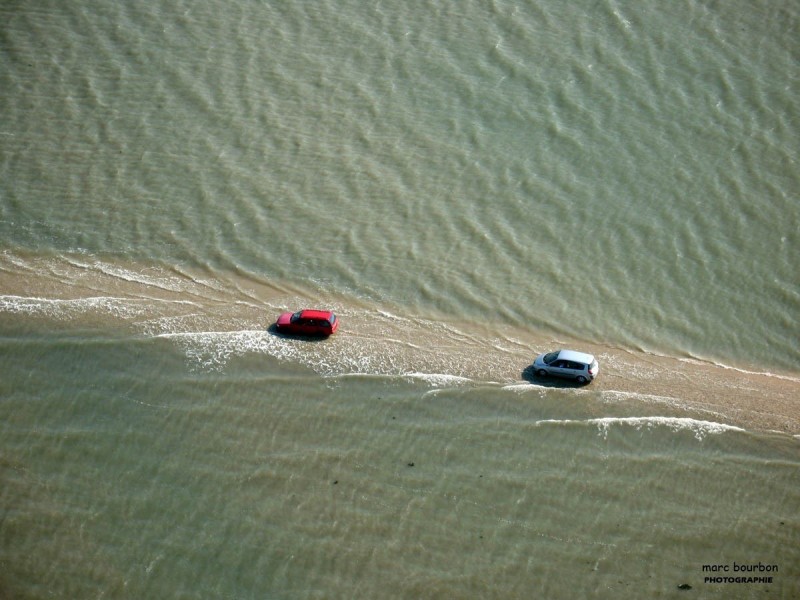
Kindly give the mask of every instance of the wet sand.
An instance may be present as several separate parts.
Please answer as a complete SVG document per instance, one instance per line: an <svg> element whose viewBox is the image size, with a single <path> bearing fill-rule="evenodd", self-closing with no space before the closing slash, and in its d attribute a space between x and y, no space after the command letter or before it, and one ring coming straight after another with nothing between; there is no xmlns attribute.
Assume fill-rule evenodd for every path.
<svg viewBox="0 0 800 600"><path fill-rule="evenodd" d="M606 393L618 392L641 401L668 404L697 418L728 423L753 431L773 431L796 436L800 434L800 379L793 374L759 373L743 368L736 368L695 360L618 351L605 353L604 370L595 383L599 389Z"/></svg>
<svg viewBox="0 0 800 600"><path fill-rule="evenodd" d="M687 357L669 356L590 343L506 326L454 321L432 315L420 316L403 314L403 308L372 304L345 297L327 296L275 282L255 281L239 274L195 273L132 264L120 265L83 258L28 258L0 255L0 329L7 331L97 329L128 335L158 336L178 333L201 348L192 350L192 355L205 354L209 364L222 365L233 355L261 351L306 365L325 374L362 373L397 375L417 373L504 385L559 387L600 397L602 404L615 404L638 416L642 412L688 417L738 426L750 431L771 432L800 436L800 374L759 372L755 367L729 366ZM333 307L343 320L340 332L327 344L304 344L300 341L276 339L267 329L279 311L320 304ZM537 353L569 346L596 354L602 367L597 381L581 388L558 380L532 378L529 367Z"/></svg>

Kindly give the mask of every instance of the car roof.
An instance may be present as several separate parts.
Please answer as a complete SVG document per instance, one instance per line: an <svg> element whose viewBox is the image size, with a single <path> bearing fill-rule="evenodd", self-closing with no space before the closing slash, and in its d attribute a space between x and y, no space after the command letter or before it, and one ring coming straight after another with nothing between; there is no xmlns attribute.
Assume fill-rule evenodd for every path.
<svg viewBox="0 0 800 600"><path fill-rule="evenodd" d="M559 359L572 361L587 364L591 364L594 360L594 356L590 354L571 350L560 350L558 357Z"/></svg>
<svg viewBox="0 0 800 600"><path fill-rule="evenodd" d="M301 318L312 319L316 319L327 320L331 318L333 314L331 311L326 311L311 309L305 309L301 311Z"/></svg>

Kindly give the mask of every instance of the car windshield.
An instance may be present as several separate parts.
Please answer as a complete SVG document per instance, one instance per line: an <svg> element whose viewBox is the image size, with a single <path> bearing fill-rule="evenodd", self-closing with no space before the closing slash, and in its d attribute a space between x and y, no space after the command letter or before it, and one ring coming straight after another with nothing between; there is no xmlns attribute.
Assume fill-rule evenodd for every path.
<svg viewBox="0 0 800 600"><path fill-rule="evenodd" d="M291 318L291 322L294 323L298 321L300 319L302 311L297 311L299 312L294 313Z"/></svg>
<svg viewBox="0 0 800 600"><path fill-rule="evenodd" d="M557 352L552 352L545 355L543 359L544 363L549 365L550 364L557 359L558 356L560 351L555 351Z"/></svg>

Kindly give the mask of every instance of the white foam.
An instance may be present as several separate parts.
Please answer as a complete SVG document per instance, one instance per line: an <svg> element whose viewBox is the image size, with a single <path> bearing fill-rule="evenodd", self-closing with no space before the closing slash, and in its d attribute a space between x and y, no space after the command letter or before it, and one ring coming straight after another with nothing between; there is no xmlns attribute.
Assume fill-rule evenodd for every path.
<svg viewBox="0 0 800 600"><path fill-rule="evenodd" d="M262 330L243 330L239 331L167 332L153 336L159 338L169 339L181 346L188 359L203 369L218 370L222 369L233 356L239 356L252 352L260 352L268 354L280 359L290 358L293 354L291 345L283 343L281 339Z"/></svg>
<svg viewBox="0 0 800 600"><path fill-rule="evenodd" d="M376 365L373 357L368 355L349 356L337 350L336 340L309 343L305 341L277 336L263 329L251 329L247 330L223 331L163 332L153 337L168 339L180 346L191 363L200 369L221 370L233 358L252 353L265 354L282 361L289 361L304 365L322 376L336 376L348 373L380 373L380 365Z"/></svg>
<svg viewBox="0 0 800 600"><path fill-rule="evenodd" d="M10 295L0 295L0 312L5 312L35 316L42 316L55 319L65 320L90 313L97 314L104 314L126 320L136 320L156 313L154 304L159 304L162 308L166 305L188 305L197 306L193 302L182 300L163 300L147 298L130 298L110 296L96 296L68 299L33 297L26 297Z"/></svg>
<svg viewBox="0 0 800 600"><path fill-rule="evenodd" d="M377 309L376 312L380 315L390 320L393 320L402 323L408 323L410 320L407 318L398 316L385 310Z"/></svg>
<svg viewBox="0 0 800 600"><path fill-rule="evenodd" d="M628 417L626 418L602 418L594 421L603 432L607 434L608 428L616 424L622 424L632 426L638 429L645 427L649 429L658 426L666 427L674 431L687 430L693 431L697 439L701 440L708 434L718 434L731 431L744 432L745 430L735 426L714 422L682 417Z"/></svg>
<svg viewBox="0 0 800 600"><path fill-rule="evenodd" d="M503 385L501 389L510 391L521 392L525 392L533 390L541 390L546 389L545 386L533 384L534 383L516 383L512 384Z"/></svg>
<svg viewBox="0 0 800 600"><path fill-rule="evenodd" d="M405 373L404 376L410 378L421 380L435 387L446 387L456 385L464 385L473 382L468 378L446 374L413 372L415 373Z"/></svg>
<svg viewBox="0 0 800 600"><path fill-rule="evenodd" d="M726 432L744 432L745 430L735 426L688 418L653 416L651 417L611 417L583 420L544 420L536 422L536 426L552 424L592 424L597 426L599 433L606 437L610 428L617 425L629 426L639 430L643 428L652 429L656 427L665 427L675 431L689 430L694 432L694 436L699 440L710 434L714 435Z"/></svg>
<svg viewBox="0 0 800 600"><path fill-rule="evenodd" d="M787 375L773 373L766 371L752 371L732 366L717 362L711 362L714 366L725 370L729 370L741 373L747 375L754 375L767 377L794 382L800 382L800 378ZM678 361L698 365L708 364L700 360L685 358L679 358Z"/></svg>
<svg viewBox="0 0 800 600"><path fill-rule="evenodd" d="M41 315L56 318L68 318L77 314L92 312L101 312L110 314L120 317L130 318L143 314L148 309L143 303L124 298L104 296L90 297L75 299L56 299L5 295L0 297L0 312L9 312L18 314Z"/></svg>
<svg viewBox="0 0 800 600"><path fill-rule="evenodd" d="M636 400L648 403L663 404L679 407L685 406L685 404L676 398L668 396L664 396L635 392L629 392L614 390L604 390L599 393L605 402L618 402L622 400Z"/></svg>
<svg viewBox="0 0 800 600"><path fill-rule="evenodd" d="M605 390L601 392L601 399L607 403L618 402L625 400L633 400L645 403L654 404L661 404L684 410L690 410L696 412L700 412L717 417L725 418L725 413L707 408L701 407L709 405L700 405L682 400L674 397L649 394L634 392L626 392L614 390Z"/></svg>
<svg viewBox="0 0 800 600"><path fill-rule="evenodd" d="M185 292L190 291L197 286L219 289L213 282L206 280L197 280L172 274L160 268L149 268L146 273L99 261L95 261L91 263L83 262L73 259L66 259L66 262L72 266L85 271L95 271L116 279L131 283L172 292Z"/></svg>

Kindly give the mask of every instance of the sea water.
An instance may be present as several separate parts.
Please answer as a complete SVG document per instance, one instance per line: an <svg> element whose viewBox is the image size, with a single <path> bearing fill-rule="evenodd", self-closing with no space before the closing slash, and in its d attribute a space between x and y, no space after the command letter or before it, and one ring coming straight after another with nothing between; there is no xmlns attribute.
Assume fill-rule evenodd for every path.
<svg viewBox="0 0 800 600"><path fill-rule="evenodd" d="M3 7L0 71L0 598L393 598L757 597L794 598L800 591L798 302L797 33L800 11L790 3L686 1L625 6L616 2L335 2L205 2L112 6L9 3ZM529 367L537 353L564 346L592 351L601 363L600 377L585 387L533 377ZM333 308L342 329L325 341L283 338L269 330L280 311L307 307Z"/></svg>

